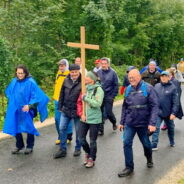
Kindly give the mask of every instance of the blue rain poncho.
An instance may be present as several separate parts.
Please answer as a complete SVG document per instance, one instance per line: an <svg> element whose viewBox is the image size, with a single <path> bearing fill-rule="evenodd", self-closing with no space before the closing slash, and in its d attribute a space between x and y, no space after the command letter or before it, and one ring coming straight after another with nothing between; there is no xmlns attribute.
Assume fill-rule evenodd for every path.
<svg viewBox="0 0 184 184"><path fill-rule="evenodd" d="M47 106L49 99L45 94L38 86L32 77L28 77L22 80L19 80L15 77L8 86L5 91L6 96L8 99L8 104L3 130L4 133L14 136L18 133L27 133L39 136L39 133L35 127L34 126L33 119L34 117L32 112L31 111L27 112L23 112L22 109L24 105L30 105L37 104L37 111L39 112L40 116L40 121L42 122L46 119L48 115Z"/></svg>

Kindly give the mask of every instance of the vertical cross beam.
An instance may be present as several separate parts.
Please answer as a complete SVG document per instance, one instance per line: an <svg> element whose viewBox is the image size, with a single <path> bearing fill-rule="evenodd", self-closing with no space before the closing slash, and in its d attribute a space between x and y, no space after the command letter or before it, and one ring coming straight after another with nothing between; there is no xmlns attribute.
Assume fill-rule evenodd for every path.
<svg viewBox="0 0 184 184"><path fill-rule="evenodd" d="M68 41L67 46L71 47L80 48L81 50L81 54L82 70L82 94L85 94L86 89L85 86L85 49L88 49L99 50L99 45L86 44L85 41L85 28L86 27L82 26L80 28L80 43L75 43L69 42ZM83 113L84 115L85 106L83 102Z"/></svg>

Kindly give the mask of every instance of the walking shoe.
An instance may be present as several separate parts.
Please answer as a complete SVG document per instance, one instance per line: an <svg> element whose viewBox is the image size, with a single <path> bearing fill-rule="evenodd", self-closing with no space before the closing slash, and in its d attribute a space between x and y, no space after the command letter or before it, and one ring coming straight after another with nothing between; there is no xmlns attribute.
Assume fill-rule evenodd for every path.
<svg viewBox="0 0 184 184"><path fill-rule="evenodd" d="M115 124L113 124L113 130L117 130L117 125Z"/></svg>
<svg viewBox="0 0 184 184"><path fill-rule="evenodd" d="M21 148L15 148L14 151L13 149L11 153L14 154L19 154L20 152L23 148L19 149Z"/></svg>
<svg viewBox="0 0 184 184"><path fill-rule="evenodd" d="M101 136L105 135L104 134L104 131L98 131L98 135Z"/></svg>
<svg viewBox="0 0 184 184"><path fill-rule="evenodd" d="M158 149L157 145L152 145L152 151L157 151Z"/></svg>
<svg viewBox="0 0 184 184"><path fill-rule="evenodd" d="M28 155L29 154L33 152L33 149L31 148L26 148L24 152L24 154Z"/></svg>
<svg viewBox="0 0 184 184"><path fill-rule="evenodd" d="M124 170L118 173L118 176L121 177L125 177L131 175L133 173L133 169L127 168L124 169Z"/></svg>
<svg viewBox="0 0 184 184"><path fill-rule="evenodd" d="M74 157L80 156L81 152L81 150L75 150L73 154Z"/></svg>
<svg viewBox="0 0 184 184"><path fill-rule="evenodd" d="M53 156L54 159L65 157L67 153L66 150L63 150L61 149L57 151Z"/></svg>
<svg viewBox="0 0 184 184"><path fill-rule="evenodd" d="M88 161L89 157L89 153L88 155L86 152L83 164L86 165Z"/></svg>
<svg viewBox="0 0 184 184"><path fill-rule="evenodd" d="M164 124L161 129L162 130L164 131L167 130L167 126L168 125Z"/></svg>
<svg viewBox="0 0 184 184"><path fill-rule="evenodd" d="M153 167L153 163L152 158L147 158L147 166L148 168L152 168Z"/></svg>
<svg viewBox="0 0 184 184"><path fill-rule="evenodd" d="M175 143L171 144L170 143L170 147L175 147Z"/></svg>
<svg viewBox="0 0 184 184"><path fill-rule="evenodd" d="M92 158L89 158L86 165L85 166L86 168L90 168L94 167L95 163Z"/></svg>
<svg viewBox="0 0 184 184"><path fill-rule="evenodd" d="M71 140L67 139L67 144L71 144Z"/></svg>
<svg viewBox="0 0 184 184"><path fill-rule="evenodd" d="M55 141L55 144L58 145L60 144L60 140L59 139Z"/></svg>

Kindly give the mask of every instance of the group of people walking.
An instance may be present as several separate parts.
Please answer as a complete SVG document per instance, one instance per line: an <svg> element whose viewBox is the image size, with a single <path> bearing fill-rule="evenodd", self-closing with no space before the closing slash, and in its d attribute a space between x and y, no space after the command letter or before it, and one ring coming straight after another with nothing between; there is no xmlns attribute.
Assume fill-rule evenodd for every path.
<svg viewBox="0 0 184 184"><path fill-rule="evenodd" d="M153 167L152 151L158 149L158 145L160 126L163 120L167 127L170 146L175 147L174 134L174 119L177 117L181 119L183 115L180 99L181 95L181 83L175 77L176 70L171 68L167 71L163 71L157 66L155 61L151 60L148 66L140 73L136 67L132 66L128 68L127 74L124 78L124 83L119 92L124 95L124 100L122 108L121 120L119 126L113 111L113 102L118 93L119 86L118 81L118 77L116 73L110 66L110 59L105 57L95 61L96 66L93 71L89 71L85 70L85 76L86 94L81 94L81 61L79 57L75 59L75 63L69 65L67 59L63 59L58 62L58 71L56 77L53 96L55 108L55 120L57 135L57 139L55 143L59 145L58 151L52 156L56 159L67 156L67 145L73 140L73 129L75 129L75 148L73 156L80 156L82 147L85 153L84 164L86 168L92 168L95 164L97 149L97 139L99 135L104 135L104 123L108 118L111 123L114 132L117 128L124 133L122 135L125 159L125 169L118 173L118 177L124 177L129 175L134 172L133 152L132 147L134 135L137 133L144 149L144 154L147 160L147 168ZM3 132L16 137L16 147L12 152L13 155L23 151L26 155L32 153L34 144L34 135L40 135L34 126L33 119L39 111L40 115L40 121L44 121L47 117L47 104L49 99L45 94L38 86L24 65L18 65L15 71L15 77L8 86L5 92L8 99L8 103ZM21 133L27 133L27 146L24 145L23 137ZM87 140L87 134L89 131L89 143ZM150 141L150 134L152 137L152 141ZM85 109L83 105L85 102Z"/></svg>

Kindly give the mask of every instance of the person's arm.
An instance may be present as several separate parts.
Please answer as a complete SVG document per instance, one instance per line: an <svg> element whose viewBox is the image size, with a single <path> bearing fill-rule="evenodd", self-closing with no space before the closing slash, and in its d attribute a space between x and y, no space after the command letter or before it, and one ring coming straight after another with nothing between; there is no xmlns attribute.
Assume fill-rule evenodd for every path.
<svg viewBox="0 0 184 184"><path fill-rule="evenodd" d="M59 99L58 104L58 109L60 112L63 106L64 98L65 93L64 95L65 87L64 82L62 86L63 87L61 87Z"/></svg>
<svg viewBox="0 0 184 184"><path fill-rule="evenodd" d="M83 97L83 100L88 103L91 107L101 107L103 101L104 95L104 93L101 87L97 87L97 92L96 90L95 98L90 98L88 95Z"/></svg>
<svg viewBox="0 0 184 184"><path fill-rule="evenodd" d="M159 106L158 97L156 92L154 88L151 86L150 85L150 90L148 94L148 103L150 110L150 116L149 125L151 126L155 126L156 124L157 116L158 118Z"/></svg>
<svg viewBox="0 0 184 184"><path fill-rule="evenodd" d="M172 95L172 109L171 114L175 116L176 116L177 113L179 108L179 98L178 93L176 88L174 88Z"/></svg>
<svg viewBox="0 0 184 184"><path fill-rule="evenodd" d="M122 106L121 114L121 118L120 123L118 127L119 130L122 131L124 127L125 123L126 111L126 106L125 99Z"/></svg>
<svg viewBox="0 0 184 184"><path fill-rule="evenodd" d="M114 99L117 95L118 93L119 87L118 82L118 78L116 73L114 71L113 80L113 89L111 97Z"/></svg>

